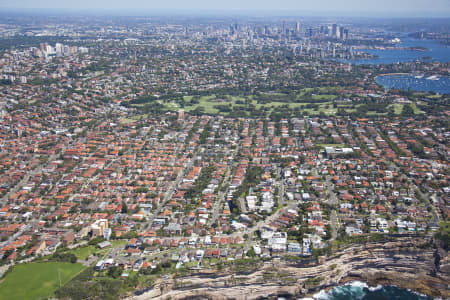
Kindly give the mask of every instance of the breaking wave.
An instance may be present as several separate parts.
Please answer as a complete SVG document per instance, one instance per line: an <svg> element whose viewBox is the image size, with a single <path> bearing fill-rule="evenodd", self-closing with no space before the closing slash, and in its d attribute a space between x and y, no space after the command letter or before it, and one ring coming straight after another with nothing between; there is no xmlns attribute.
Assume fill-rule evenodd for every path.
<svg viewBox="0 0 450 300"><path fill-rule="evenodd" d="M358 281L354 281L344 285L336 287L328 291L321 291L313 295L313 299L318 300L388 300L392 299L399 300L432 300L432 298L410 290L404 289L394 286L385 286L379 285L375 287L369 287L366 283Z"/></svg>

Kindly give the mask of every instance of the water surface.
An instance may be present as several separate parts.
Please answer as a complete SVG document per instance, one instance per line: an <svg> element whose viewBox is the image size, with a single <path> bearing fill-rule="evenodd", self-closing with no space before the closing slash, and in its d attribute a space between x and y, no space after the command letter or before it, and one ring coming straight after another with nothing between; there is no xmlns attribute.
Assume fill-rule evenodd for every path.
<svg viewBox="0 0 450 300"><path fill-rule="evenodd" d="M369 59L342 60L343 62L355 64L388 64L420 60L427 61L431 61L450 62L450 47L433 40L422 40L403 37L401 43L397 44L397 48L418 47L426 48L426 51L400 50L379 50L375 49L359 50L373 55L377 55L379 58ZM431 57L431 60L423 60L424 57Z"/></svg>
<svg viewBox="0 0 450 300"><path fill-rule="evenodd" d="M369 287L367 284L357 281L345 285L334 288L327 292L322 291L314 295L312 299L319 300L359 300L432 300L433 298L408 290L392 286L385 286Z"/></svg>
<svg viewBox="0 0 450 300"><path fill-rule="evenodd" d="M450 77L442 76L434 76L412 75L408 75L394 74L392 75L386 75L377 77L376 82L381 85L388 89L397 89L417 91L430 92L434 92L440 94L450 94Z"/></svg>

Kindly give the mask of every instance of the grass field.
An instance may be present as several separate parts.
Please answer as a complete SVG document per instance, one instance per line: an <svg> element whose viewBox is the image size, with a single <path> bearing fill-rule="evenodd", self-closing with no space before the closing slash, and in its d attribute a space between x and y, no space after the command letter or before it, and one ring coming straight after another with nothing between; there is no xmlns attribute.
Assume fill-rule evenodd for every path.
<svg viewBox="0 0 450 300"><path fill-rule="evenodd" d="M389 107L394 107L394 113L398 115L402 113L403 108L404 104L400 104L396 103L388 106ZM410 104L410 105L414 112L414 114L420 114L425 113L422 111L418 108L417 107L415 103Z"/></svg>
<svg viewBox="0 0 450 300"><path fill-rule="evenodd" d="M112 240L110 241L112 245L112 247L120 247L118 246L122 247L125 246L128 242L129 241L125 240L121 239L123 240Z"/></svg>
<svg viewBox="0 0 450 300"><path fill-rule="evenodd" d="M231 114L225 110L220 111L214 106L226 106L235 111L253 111L253 108L261 111L256 113L267 116L278 110L292 109L299 110L309 115L335 115L340 107L348 113L352 113L357 112L357 107L365 104L355 103L350 108L348 104L336 103L335 100L343 96L339 93L342 88L336 87L321 87L316 89L308 88L303 88L292 95L277 93L261 93L261 95L237 96L226 95L220 96L213 95L205 96L183 96L184 104L181 100L173 101L166 99L161 99L156 101L164 106L167 111L177 111L182 108L185 112L191 112L200 109L200 113L205 113L211 115L219 115L228 116ZM386 108L393 108L395 114L400 115L404 106L403 104L391 103ZM385 116L389 114L388 112L367 111L367 116ZM424 113L413 103L411 106L415 114L419 114ZM129 123L139 118L122 118L121 123ZM137 108L147 105L145 104L138 104L133 106ZM309 105L314 103L314 106ZM270 99L273 101L266 101Z"/></svg>
<svg viewBox="0 0 450 300"><path fill-rule="evenodd" d="M89 246L76 248L76 249L69 251L69 253L73 253L78 259L85 260L92 254L96 252L98 252L99 249L97 247L93 246Z"/></svg>
<svg viewBox="0 0 450 300"><path fill-rule="evenodd" d="M127 118L122 118L121 120L120 118L120 123L123 124L127 124L132 123L136 121L135 119Z"/></svg>
<svg viewBox="0 0 450 300"><path fill-rule="evenodd" d="M270 114L279 107L287 105L291 110L299 107L303 107L318 100L324 100L329 102L321 103L315 103L319 105L316 109L306 108L302 109L309 114L315 114L324 113L327 115L332 115L336 113L337 109L331 107L333 100L337 98L338 87L322 87L317 89L307 88L302 89L293 97L299 99L304 97L306 93L316 92L309 96L311 102L307 103L302 101L299 103L292 99L288 102L282 101L276 101L281 97L287 96L286 94L278 93L261 93L266 96L273 97L273 101L266 103L258 103L256 96L234 96L228 95L215 97L217 95L201 96L183 96L184 104L179 101L173 101L166 99L160 99L155 101L162 105L169 111L177 111L182 108L187 112L191 112L200 108L205 114L222 115L228 115L228 113L221 112L213 106L220 105L225 105L241 111L247 109L247 103L259 110L264 107L266 115ZM131 123L139 119L135 117L130 118L123 118L119 121L123 124ZM136 108L145 107L146 103L132 105Z"/></svg>
<svg viewBox="0 0 450 300"><path fill-rule="evenodd" d="M111 247L109 247L105 249L100 249L95 246L91 245L87 246L85 246L76 248L72 250L67 251L67 253L71 253L75 255L78 259L82 260L86 260L89 256L95 253L98 255L96 256L102 256L106 254L111 248ZM110 241L113 247L117 247L120 246L122 247L126 245L127 241L125 240L114 240Z"/></svg>
<svg viewBox="0 0 450 300"><path fill-rule="evenodd" d="M223 114L213 106L220 105L228 105L231 107L238 107L245 111L245 105L241 104L238 104L238 101L245 102L246 98L235 96L228 96L223 99L218 99L214 96L201 96L197 103L192 104L188 101L192 100L192 96L184 96L185 106L182 108L187 112L193 111L198 108L202 107L205 113L217 115ZM332 101L337 96L329 94L325 95L316 95L312 96L312 103L316 100L330 100L329 102L319 103L317 110L313 109L305 109L303 110L311 114L318 114L319 112L323 112L328 115L336 113L337 109L331 107ZM261 107L268 109L268 114L269 114L278 107L288 105L292 109L308 105L310 103L280 102L274 101L263 104L259 103L250 96L250 104L254 106L257 109L261 109ZM173 101L165 102L158 100L159 103L164 105L169 111L177 111L181 108L179 104ZM126 120L122 120L122 123L131 122L131 118ZM136 107L143 106L141 105L136 105ZM277 95L275 93L271 95Z"/></svg>
<svg viewBox="0 0 450 300"><path fill-rule="evenodd" d="M13 271L7 275L5 279L0 285L0 300L23 300L46 299L51 296L59 286L60 282L62 286L70 280L77 274L85 268L80 264L76 264L56 262L48 262L46 263L41 263L19 264L15 266Z"/></svg>

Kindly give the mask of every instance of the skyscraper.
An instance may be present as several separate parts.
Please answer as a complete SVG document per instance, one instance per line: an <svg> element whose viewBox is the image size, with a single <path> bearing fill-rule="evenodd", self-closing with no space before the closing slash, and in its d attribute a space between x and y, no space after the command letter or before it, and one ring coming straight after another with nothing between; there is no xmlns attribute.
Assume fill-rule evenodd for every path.
<svg viewBox="0 0 450 300"><path fill-rule="evenodd" d="M349 33L348 29L346 29L344 31L344 35L346 41L349 37Z"/></svg>
<svg viewBox="0 0 450 300"><path fill-rule="evenodd" d="M338 32L338 28L337 24L333 24L332 27L332 37L337 38L338 33L336 32Z"/></svg>
<svg viewBox="0 0 450 300"><path fill-rule="evenodd" d="M178 120L180 121L184 121L184 110L182 109L181 108L178 112Z"/></svg>

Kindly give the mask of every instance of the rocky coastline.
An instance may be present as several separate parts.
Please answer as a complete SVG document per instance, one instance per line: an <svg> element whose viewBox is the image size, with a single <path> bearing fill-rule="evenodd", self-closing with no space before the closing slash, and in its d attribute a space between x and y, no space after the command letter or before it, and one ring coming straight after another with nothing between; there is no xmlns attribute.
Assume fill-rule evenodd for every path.
<svg viewBox="0 0 450 300"><path fill-rule="evenodd" d="M129 296L127 300L164 299L249 299L268 298L280 296L287 298L293 297L298 298L309 297L321 290L328 289L354 280L365 282L370 286L385 285L392 285L413 290L430 296L434 298L450 299L450 258L447 252L439 248L431 241L431 237L401 237L389 242L372 242L360 245L353 245L345 249L340 250L330 257L321 257L317 260L303 261L294 261L282 259L273 259L258 266L256 271L245 274L226 271L208 270L202 270L185 277L160 279L151 289L139 295Z"/></svg>

